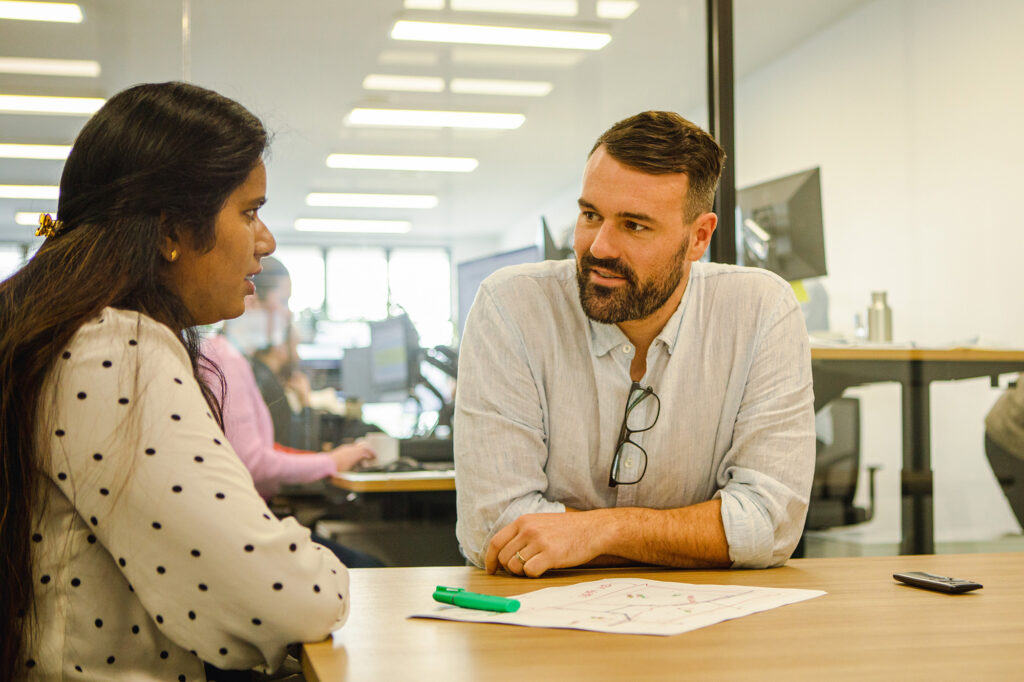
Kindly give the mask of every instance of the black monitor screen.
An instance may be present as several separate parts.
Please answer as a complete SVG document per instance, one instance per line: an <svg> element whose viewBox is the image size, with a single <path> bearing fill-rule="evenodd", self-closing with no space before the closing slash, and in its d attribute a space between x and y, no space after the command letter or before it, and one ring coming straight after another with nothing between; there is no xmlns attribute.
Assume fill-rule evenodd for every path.
<svg viewBox="0 0 1024 682"><path fill-rule="evenodd" d="M764 268L773 271L788 281L827 275L824 243L819 169L815 168L737 191L737 204L741 214L737 223L737 249L740 264Z"/></svg>
<svg viewBox="0 0 1024 682"><path fill-rule="evenodd" d="M464 262L458 264L458 283L459 315L458 319L460 339L463 333L466 319L480 285L486 277L503 267L524 263L537 262L541 261L541 251L536 245Z"/></svg>
<svg viewBox="0 0 1024 682"><path fill-rule="evenodd" d="M413 389L419 380L418 365L419 341L415 329L406 314L370 323L370 347L371 383L376 394L407 392Z"/></svg>

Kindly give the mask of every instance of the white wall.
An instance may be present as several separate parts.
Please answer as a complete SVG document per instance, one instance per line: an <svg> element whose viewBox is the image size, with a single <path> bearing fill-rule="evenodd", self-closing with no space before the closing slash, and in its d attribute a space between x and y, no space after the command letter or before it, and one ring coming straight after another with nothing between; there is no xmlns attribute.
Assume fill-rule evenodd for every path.
<svg viewBox="0 0 1024 682"><path fill-rule="evenodd" d="M1024 30L1024 3L1008 0L879 0L865 5L775 61L753 72L737 84L737 186L743 186L814 166L821 166L832 328L850 333L854 313L865 310L871 289L887 290L894 311L895 339L939 345L979 337L989 343L1024 346L1024 317L1018 314L1016 263L1024 249L1016 187L1024 175L1024 46L1018 38ZM983 457L983 417L998 393L983 379L935 385L932 390L932 456L935 475L935 526L937 540L985 539L1019 529ZM862 450L865 463L882 463L880 509L863 534L867 541L895 541L899 535L898 473L900 465L899 391L893 385L857 389L864 402Z"/></svg>

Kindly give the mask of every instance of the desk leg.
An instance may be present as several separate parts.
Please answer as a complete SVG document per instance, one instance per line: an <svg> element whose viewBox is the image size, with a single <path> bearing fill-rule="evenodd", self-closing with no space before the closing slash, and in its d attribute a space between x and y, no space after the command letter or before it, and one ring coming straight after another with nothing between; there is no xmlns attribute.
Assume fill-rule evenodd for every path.
<svg viewBox="0 0 1024 682"><path fill-rule="evenodd" d="M930 465L930 384L922 378L922 365L918 362L911 362L909 381L902 383L903 439L903 468L901 474L902 514L901 519L902 531L901 554L934 554L933 513L933 483Z"/></svg>

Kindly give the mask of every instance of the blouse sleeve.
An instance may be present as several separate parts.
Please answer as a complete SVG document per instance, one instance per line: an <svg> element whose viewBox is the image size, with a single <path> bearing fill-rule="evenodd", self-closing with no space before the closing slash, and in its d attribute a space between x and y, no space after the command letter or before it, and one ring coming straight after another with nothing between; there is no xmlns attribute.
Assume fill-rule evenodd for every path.
<svg viewBox="0 0 1024 682"><path fill-rule="evenodd" d="M74 483L72 501L77 511L116 562L138 599L167 637L221 668L278 667L289 643L321 640L345 621L348 611L348 578L345 566L330 552L310 540L310 532L292 519L276 520L254 488L252 480L217 425L192 374L183 346L166 327L140 315L108 312L82 328L58 362L47 394L54 407L48 433L53 467L60 465Z"/></svg>

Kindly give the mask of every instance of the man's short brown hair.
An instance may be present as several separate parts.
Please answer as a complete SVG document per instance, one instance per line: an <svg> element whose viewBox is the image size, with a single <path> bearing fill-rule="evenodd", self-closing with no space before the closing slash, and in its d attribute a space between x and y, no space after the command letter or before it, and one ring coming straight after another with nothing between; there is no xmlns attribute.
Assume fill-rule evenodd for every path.
<svg viewBox="0 0 1024 682"><path fill-rule="evenodd" d="M725 158L725 152L708 133L674 112L658 111L645 111L618 122L601 135L593 146L590 156L603 144L611 157L625 165L650 174L686 173L690 185L684 208L684 220L689 223L697 219L701 214L712 210L715 193Z"/></svg>

